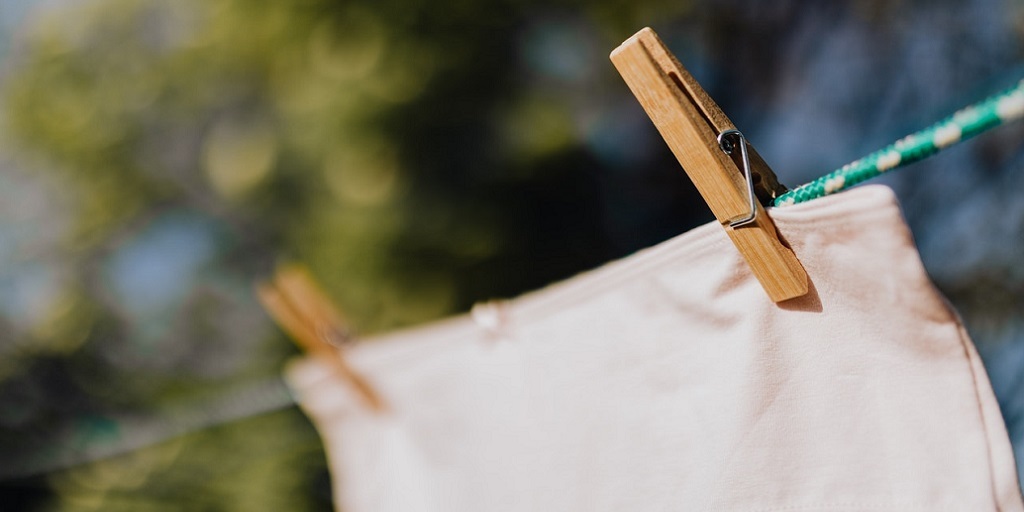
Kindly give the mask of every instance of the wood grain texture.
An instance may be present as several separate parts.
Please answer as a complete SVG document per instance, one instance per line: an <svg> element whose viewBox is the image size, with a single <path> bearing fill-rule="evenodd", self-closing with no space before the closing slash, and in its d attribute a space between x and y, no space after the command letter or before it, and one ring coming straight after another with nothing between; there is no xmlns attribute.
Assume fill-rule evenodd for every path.
<svg viewBox="0 0 1024 512"><path fill-rule="evenodd" d="M777 302L805 295L808 290L807 275L794 253L780 241L775 226L763 208L758 204L757 220L751 224L737 228L729 226L729 220L744 217L748 212L747 190L742 174L731 157L718 147L717 134L734 126L717 105L667 49L652 29L644 28L611 53L611 60L654 123L670 148L738 249L749 264L753 273L773 301ZM759 156L751 160L759 165L766 165Z"/></svg>

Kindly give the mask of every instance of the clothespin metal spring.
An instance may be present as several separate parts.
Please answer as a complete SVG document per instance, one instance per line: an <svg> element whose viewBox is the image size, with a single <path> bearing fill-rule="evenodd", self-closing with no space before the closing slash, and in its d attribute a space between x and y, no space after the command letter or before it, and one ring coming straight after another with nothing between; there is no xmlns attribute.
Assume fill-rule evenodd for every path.
<svg viewBox="0 0 1024 512"><path fill-rule="evenodd" d="M756 198L750 160L747 148L748 144L744 136L739 130L733 129L727 129L718 134L717 138L719 145L724 152L731 155L735 149L737 144L730 141L728 137L733 136L738 140L738 145L741 151L741 155L748 196L749 212L746 216L730 220L729 225L734 228L740 227L752 223L756 220L757 214Z"/></svg>

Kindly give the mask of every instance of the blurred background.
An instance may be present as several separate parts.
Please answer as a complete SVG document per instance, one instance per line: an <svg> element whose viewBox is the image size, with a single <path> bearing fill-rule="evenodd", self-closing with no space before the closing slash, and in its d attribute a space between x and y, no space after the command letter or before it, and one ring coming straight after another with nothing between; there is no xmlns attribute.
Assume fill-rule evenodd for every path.
<svg viewBox="0 0 1024 512"><path fill-rule="evenodd" d="M1 0L0 5L0 510L329 510L333 505L320 441L279 380L282 363L296 352L257 305L250 286L284 260L307 263L364 335L464 311L478 300L514 296L665 240L712 218L606 55L643 25L653 27L790 187L806 182L1024 78L1024 4L1018 1L866 0L844 2L720 0L471 1L461 0ZM996 130L880 180L896 188L932 278L962 313L987 365L1020 461L1024 457L1024 126L1018 124Z"/></svg>

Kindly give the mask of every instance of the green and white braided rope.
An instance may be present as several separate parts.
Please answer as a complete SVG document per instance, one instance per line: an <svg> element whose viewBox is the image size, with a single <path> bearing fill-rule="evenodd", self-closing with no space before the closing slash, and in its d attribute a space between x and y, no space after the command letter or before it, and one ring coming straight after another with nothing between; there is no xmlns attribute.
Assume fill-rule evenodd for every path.
<svg viewBox="0 0 1024 512"><path fill-rule="evenodd" d="M822 177L793 189L775 199L774 206L782 207L804 202L838 192L888 171L923 159L939 151L994 127L1024 117L1024 80L1021 80L1016 86L957 112L952 116L921 131L912 134L887 147L846 165Z"/></svg>

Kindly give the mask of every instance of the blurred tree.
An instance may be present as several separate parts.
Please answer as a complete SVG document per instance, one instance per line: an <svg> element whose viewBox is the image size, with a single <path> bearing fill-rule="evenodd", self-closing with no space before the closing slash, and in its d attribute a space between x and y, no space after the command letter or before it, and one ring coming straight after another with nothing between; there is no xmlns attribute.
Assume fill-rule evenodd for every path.
<svg viewBox="0 0 1024 512"><path fill-rule="evenodd" d="M654 1L538 2L270 0L89 0L61 8L33 23L14 47L5 76L0 195L0 450L4 475L22 475L76 461L55 453L72 447L88 458L139 433L160 427L123 418L173 419L178 407L278 373L284 359L295 353L265 318L250 293L250 284L283 257L307 262L363 334L411 324L465 309L475 300L515 295L667 238L711 217L606 58L606 53L643 25L653 25L788 183L815 177L999 87L988 87L995 71L1020 61L1019 11L988 0L967 4L951 2ZM61 510L303 510L329 507L329 492L315 432L293 409L194 433L110 460L1 484L5 504ZM968 144L944 157L952 166L928 168L931 181L907 181L901 190L932 269L949 260L949 244L974 247L972 265L992 277L945 287L998 315L989 322L1006 338L1024 340L1006 319L1019 315L1019 244L1002 243L1024 226L1019 208L999 207L1004 225L985 244L969 237L980 231L970 204L1022 205L987 195L1020 190L1009 177L982 188L979 172L1009 176L1015 150L983 151ZM935 214L951 186L978 192L960 206L962 223ZM266 412L286 402L274 397L247 407ZM978 247L1004 247L999 260ZM999 283L1007 293L991 294L984 283ZM973 275L956 265L947 275ZM1024 397L1017 381L1006 391ZM955 224L964 237L948 237Z"/></svg>
<svg viewBox="0 0 1024 512"><path fill-rule="evenodd" d="M466 308L475 300L518 293L606 261L616 252L602 223L600 164L582 148L591 123L579 114L607 96L593 81L599 32L612 33L602 51L631 32L621 15L650 7L611 4L592 10L595 24L568 9L528 2L475 3L404 0L378 2L209 0L198 1L98 0L54 11L28 32L5 84L9 149L17 148L20 166L49 172L65 220L48 248L58 256L44 261L61 272L53 280L49 313L15 328L0 390L5 403L20 405L25 413L0 417L8 464L47 467L45 447L56 438L80 439L84 446L122 437L118 418L128 413L153 414L237 382L277 372L290 350L269 325L249 294L249 285L283 256L304 261L323 279L362 333L412 324ZM280 500L307 494L311 464L294 465L316 439L294 412L286 419L263 418L187 437L131 455L56 474L49 479L59 510L184 509L296 510L314 505L310 499ZM533 24L537 11L551 13L555 23ZM665 237L655 232L637 240L642 245ZM584 86L590 99L573 101Z"/></svg>

